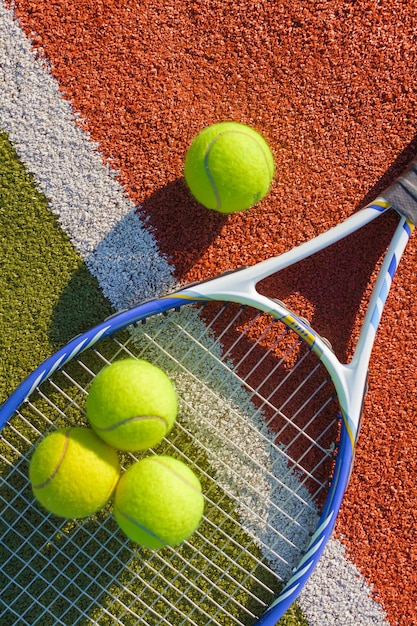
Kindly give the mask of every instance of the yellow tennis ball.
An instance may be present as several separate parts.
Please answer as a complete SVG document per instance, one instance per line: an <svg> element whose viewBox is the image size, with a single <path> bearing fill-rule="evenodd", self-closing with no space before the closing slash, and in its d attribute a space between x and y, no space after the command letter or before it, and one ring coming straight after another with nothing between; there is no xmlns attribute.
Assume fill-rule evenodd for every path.
<svg viewBox="0 0 417 626"><path fill-rule="evenodd" d="M106 505L112 495L120 476L120 467L116 451L104 442L89 428L76 427L57 430L48 435L37 447L30 461L29 475L34 495L47 510L58 516L66 518L84 518L94 513Z"/></svg>
<svg viewBox="0 0 417 626"><path fill-rule="evenodd" d="M274 174L274 160L271 150L264 138L251 127L234 122L223 122L204 128L193 140L186 154L184 169L185 180L193 196L205 207L223 213L231 213L244 210L254 205L268 193Z"/></svg>
<svg viewBox="0 0 417 626"><path fill-rule="evenodd" d="M173 426L178 412L178 401L176 392L172 382L165 372L158 367L142 359L127 358L117 361L106 367L96 376L90 388L86 403L86 411L91 426L102 439L120 450L133 451L143 450L160 442Z"/></svg>
<svg viewBox="0 0 417 626"><path fill-rule="evenodd" d="M190 536L197 529L203 514L204 500L199 479L191 469L181 461L169 456L151 456L134 463L122 476L115 493L114 504L114 512L117 522L128 538L142 546L152 549L158 549L167 545L176 546Z"/></svg>

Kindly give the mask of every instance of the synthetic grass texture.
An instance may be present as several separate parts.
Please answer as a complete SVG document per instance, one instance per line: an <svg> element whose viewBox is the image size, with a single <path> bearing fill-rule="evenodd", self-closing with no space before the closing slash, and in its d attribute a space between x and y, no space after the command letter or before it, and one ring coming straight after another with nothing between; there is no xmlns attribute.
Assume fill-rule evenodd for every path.
<svg viewBox="0 0 417 626"><path fill-rule="evenodd" d="M37 189L32 176L27 173L4 133L0 133L0 226L2 286L0 293L0 401L4 400L19 382L44 359L75 335L100 321L113 312L109 303L103 296L97 283L73 249L69 238L62 232L56 219L48 210L48 201ZM91 587L91 592L97 591L97 604L100 605L99 581L111 592L110 575L106 572L109 544L106 549L94 546L87 528L84 543L82 524L68 522L53 527L54 519L32 509L35 519L10 519L10 514L0 522L2 534L3 554L8 559L17 538L6 528L18 524L19 538L32 536L34 527L41 529L38 540L41 548L46 533L51 536L51 542L38 555L47 581L52 570L59 566L59 555L55 562L53 552L60 544L66 546L71 558L81 563L92 550L88 580L91 585L91 566L96 564L95 583ZM295 605L279 623L286 626L304 626L306 622ZM2 613L7 622L7 605L12 603L14 612L19 612L19 600L10 596L10 588L0 607ZM101 516L106 537L115 533L114 521L103 512ZM74 544L70 537L75 533L82 546L79 556L73 555ZM36 598L39 592L36 581L26 583ZM32 537L26 548L30 552L38 543ZM30 569L23 568L19 576L31 576ZM29 485L23 487L27 498L31 498ZM77 589L75 585L72 601L77 604ZM119 564L124 550L118 545ZM98 522L93 519L86 522L87 526L93 526ZM31 607L31 618L35 619L36 607ZM24 550L19 558L31 557ZM123 570L117 579L123 585ZM129 551L124 549L126 559L131 558ZM131 581L126 581L127 588L132 590ZM66 593L71 596L71 588L66 586ZM18 475L18 480L24 481L24 475ZM104 594L103 603L108 602L108 597ZM72 620L70 611L65 618ZM169 597L165 597L165 604L169 604Z"/></svg>
<svg viewBox="0 0 417 626"><path fill-rule="evenodd" d="M97 323L113 312L110 305L103 296L98 284L74 250L68 237L60 228L55 217L48 211L48 201L37 189L32 177L19 161L15 152L4 133L0 133L0 240L1 244L0 265L1 278L0 301L0 402L4 400L20 381L37 365L74 336Z"/></svg>

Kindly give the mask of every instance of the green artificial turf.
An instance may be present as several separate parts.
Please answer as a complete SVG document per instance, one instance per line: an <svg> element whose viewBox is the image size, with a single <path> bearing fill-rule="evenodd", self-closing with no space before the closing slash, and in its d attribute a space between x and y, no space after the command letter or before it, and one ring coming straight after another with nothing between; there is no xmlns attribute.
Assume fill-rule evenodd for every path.
<svg viewBox="0 0 417 626"><path fill-rule="evenodd" d="M70 241L48 208L48 201L37 189L32 176L27 173L5 134L0 132L0 267L1 277L0 300L0 403L4 400L22 379L41 362L72 337L99 322L113 312L111 306L103 296L97 283L73 248ZM129 578L129 574L143 558L137 557L132 561L131 553L116 534L114 520L104 512L84 522L64 522L54 527L54 519L46 516L36 507L25 508L31 499L31 491L27 479L27 461L18 459L31 445L29 436L19 443L17 434L13 455L3 465L3 501L14 500L13 506L5 507L0 516L0 532L3 555L12 576L21 581L39 602L30 607L18 587L9 584L4 575L7 569L1 571L0 587L6 590L0 603L0 615L6 624L13 624L21 606L30 622L34 623L41 604L48 605L48 579L58 567L66 568L63 593L74 603L75 612L85 596L80 596L77 586L88 587L98 610L112 601L111 597L100 589L99 584L111 591L116 579L125 590L126 602L130 603L137 582ZM295 604L279 624L283 626L306 626L307 622ZM100 546L93 538L97 521L101 521L104 540ZM64 610L61 599L51 598L51 612L57 615ZM45 568L41 577L34 577L30 568ZM137 623L137 619L125 615L120 623ZM102 618L97 623L115 623L116 617ZM64 623L71 623L72 609L63 616ZM129 563L130 570L119 569L124 557ZM116 555L114 572L109 562L109 554ZM108 615L118 615L108 604ZM19 470L11 471L11 465L20 463ZM169 608L169 594L162 600ZM77 542L70 540L73 533L77 534ZM23 503L20 510L17 492ZM89 623L94 623L94 609ZM50 536L50 542L45 543L45 536ZM25 567L24 562L31 562L30 567ZM147 593L152 595L152 584ZM11 558L16 550L17 558ZM33 424L36 433L36 420Z"/></svg>
<svg viewBox="0 0 417 626"><path fill-rule="evenodd" d="M32 176L26 172L5 134L0 132L0 369L0 401L4 400L19 382L37 365L73 336L99 322L113 311L103 296L96 280L91 276L83 262L75 252L68 237L60 228L56 218L48 209L48 201L37 189Z"/></svg>

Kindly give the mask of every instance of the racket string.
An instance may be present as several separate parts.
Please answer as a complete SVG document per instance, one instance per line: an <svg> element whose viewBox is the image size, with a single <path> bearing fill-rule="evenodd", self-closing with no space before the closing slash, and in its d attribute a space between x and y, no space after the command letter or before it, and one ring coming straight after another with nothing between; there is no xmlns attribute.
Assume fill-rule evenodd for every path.
<svg viewBox="0 0 417 626"><path fill-rule="evenodd" d="M309 442L309 447L305 452L303 456L307 456L308 453L312 448L314 442L312 438L305 434L305 430L299 429L299 433L303 433L307 438ZM335 394L333 389L330 400L325 399L326 400L322 407L317 412L315 418L325 408L329 401L334 398ZM253 396L258 395L259 397L258 391L249 386L246 381L242 381L246 388L249 388ZM327 460L332 459L332 455L330 453L328 448L321 448L321 452L325 454ZM328 425L320 435L320 438L325 436L326 432L331 429ZM317 480L314 477L312 472L306 474L308 478L313 478L319 484ZM323 461L313 466L313 471L317 470ZM235 323L239 313L232 318L232 323ZM291 419L286 420L293 425L294 421L292 417ZM237 340L231 345L234 347L237 345ZM320 489L314 493L319 494ZM230 349L226 354L231 353ZM326 382L328 382L328 377L326 377ZM300 343L297 339L297 345ZM305 471L305 467L301 469ZM290 371L289 375L292 373ZM272 323L269 325L272 326ZM239 362L242 363L242 360ZM332 425L334 425L334 421Z"/></svg>
<svg viewBox="0 0 417 626"><path fill-rule="evenodd" d="M243 450L236 441L229 441L227 446L232 447L232 456L243 455L247 457L246 462L251 464L254 470L264 474L271 482L273 481L278 480L274 474L266 471L263 464L255 461L253 458L251 459L247 451ZM261 433L258 427L251 425L249 427L256 436L263 438L263 444L267 443L271 446L270 439L266 433ZM205 422L203 411L196 411L194 415L199 419L200 423ZM237 477L237 473L234 471L231 463L226 463L225 466L229 472L233 474ZM281 485L283 489L287 489L290 495L294 496L295 494L293 489L289 489L284 482ZM216 434L221 446L222 433L221 429L217 429ZM215 392L208 387L205 392L215 398ZM303 505L308 506L314 511L314 507L304 499L302 502ZM213 430L213 422L206 421L207 427ZM278 512L288 517L288 515L284 509L277 509ZM246 481L245 483L245 487L250 489L251 484ZM276 508L275 503L270 503L271 508ZM277 448L274 453L278 454L281 450ZM187 410L191 411L192 409L191 405L189 405ZM229 394L229 399L233 398L233 394ZM238 413L233 411L234 416L237 417ZM292 522L296 522L296 518L291 518ZM251 389L253 395L255 394L255 390ZM209 454L211 449L206 449ZM201 439L199 444L203 446ZM308 535L309 530L306 530L306 534ZM164 344L164 351L166 350L166 346ZM278 534L280 533L275 530Z"/></svg>

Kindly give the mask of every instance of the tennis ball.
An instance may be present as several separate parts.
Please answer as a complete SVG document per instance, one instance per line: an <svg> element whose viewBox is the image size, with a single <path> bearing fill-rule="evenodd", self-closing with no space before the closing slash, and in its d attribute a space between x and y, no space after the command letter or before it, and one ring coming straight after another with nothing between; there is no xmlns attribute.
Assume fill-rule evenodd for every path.
<svg viewBox="0 0 417 626"><path fill-rule="evenodd" d="M205 207L223 213L231 213L244 210L254 205L268 193L274 174L274 161L272 153L265 139L251 127L234 122L223 122L204 128L193 140L186 154L184 170L185 179L193 196Z"/></svg>
<svg viewBox="0 0 417 626"><path fill-rule="evenodd" d="M114 501L114 512L117 522L128 538L142 546L152 549L158 549L167 545L176 546L191 535L197 528L203 515L204 501L199 480L193 471L181 461L169 456L152 456L143 459L131 465L121 478L116 489Z"/></svg>
<svg viewBox="0 0 417 626"><path fill-rule="evenodd" d="M171 429L178 413L178 399L172 382L165 372L156 366L142 359L127 358L117 361L106 367L96 376L90 388L86 403L86 411L91 426L102 439L120 450L131 451L143 450L157 444Z"/></svg>
<svg viewBox="0 0 417 626"><path fill-rule="evenodd" d="M58 516L68 518L84 518L103 508L112 495L120 476L120 467L116 451L104 442L90 428L75 427L56 430L48 435L37 447L30 461L29 475L34 495L47 510Z"/></svg>

